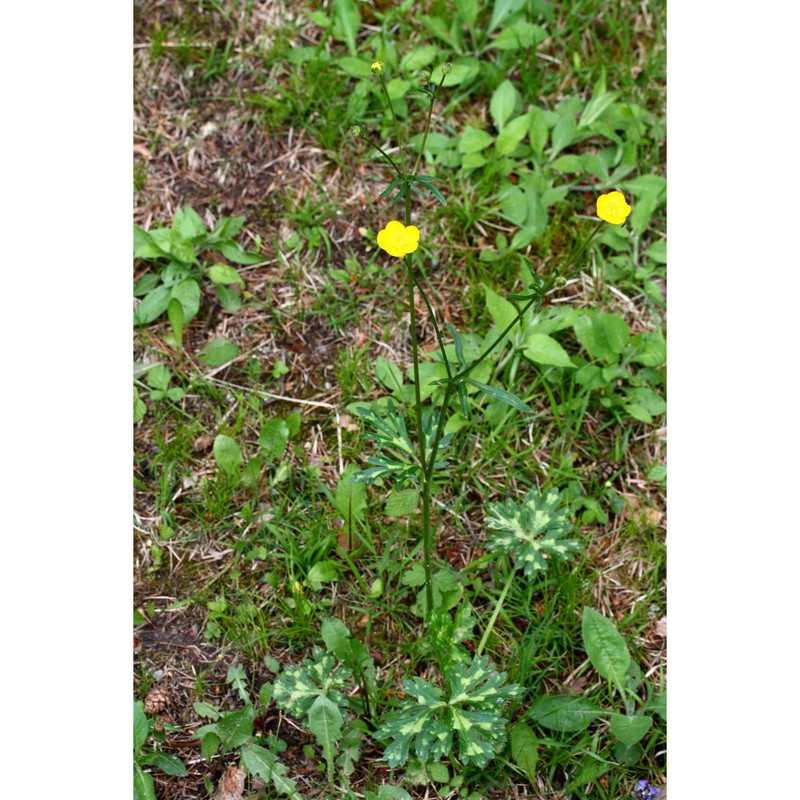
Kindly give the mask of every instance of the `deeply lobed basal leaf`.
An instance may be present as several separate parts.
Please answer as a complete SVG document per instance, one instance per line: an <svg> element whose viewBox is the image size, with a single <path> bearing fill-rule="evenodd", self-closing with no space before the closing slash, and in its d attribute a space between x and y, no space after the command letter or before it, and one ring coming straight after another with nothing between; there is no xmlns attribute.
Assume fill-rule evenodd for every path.
<svg viewBox="0 0 800 800"><path fill-rule="evenodd" d="M336 666L336 659L332 654L324 652L321 648L315 647L312 659L306 659L303 666L288 667L276 680L274 685L273 696L277 704L298 718L306 718L315 700L319 697L325 697L342 710L349 708L349 702L339 690L348 687L352 674L350 670L343 666Z"/></svg>
<svg viewBox="0 0 800 800"><path fill-rule="evenodd" d="M406 763L412 746L417 757L424 761L437 761L453 752L455 737L458 758L464 765L472 763L481 768L501 749L506 737L506 722L500 711L505 702L519 693L522 688L514 684L504 685L505 673L498 673L485 657L474 657L470 663L453 663L445 672L445 684L450 688L448 692L418 677L403 683L404 689L408 697L375 733L375 738L392 740L385 750L385 757L390 766L395 767Z"/></svg>
<svg viewBox="0 0 800 800"><path fill-rule="evenodd" d="M581 548L579 540L562 538L573 528L567 508L560 508L561 494L553 488L542 494L534 486L520 504L509 501L490 506L486 522L489 528L493 529L489 544L493 550L512 555L523 566L526 577L534 578L537 573L547 571L548 558L567 560Z"/></svg>

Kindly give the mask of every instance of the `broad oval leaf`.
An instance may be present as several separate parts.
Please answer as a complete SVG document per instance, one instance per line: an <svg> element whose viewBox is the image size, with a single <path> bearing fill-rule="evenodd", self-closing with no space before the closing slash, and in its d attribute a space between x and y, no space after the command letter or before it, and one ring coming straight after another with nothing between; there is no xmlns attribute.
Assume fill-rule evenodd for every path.
<svg viewBox="0 0 800 800"><path fill-rule="evenodd" d="M497 155L502 156L511 154L525 137L529 130L530 126L530 115L526 113L508 123L499 134L495 142L495 151Z"/></svg>
<svg viewBox="0 0 800 800"><path fill-rule="evenodd" d="M239 446L233 438L223 434L219 434L215 439L213 447L213 451L215 459L220 470L230 476L236 476L241 468L243 459Z"/></svg>
<svg viewBox="0 0 800 800"><path fill-rule="evenodd" d="M536 702L532 708L530 714L532 719L544 727L563 732L571 732L585 730L596 718L602 714L602 710L598 708L587 699L579 696L563 695L551 697L545 697Z"/></svg>
<svg viewBox="0 0 800 800"><path fill-rule="evenodd" d="M610 730L615 737L626 746L631 746L637 743L644 737L651 726L653 721L652 717L640 714L634 715L615 714L610 718Z"/></svg>
<svg viewBox="0 0 800 800"><path fill-rule="evenodd" d="M214 264L209 270L209 278L216 284L230 285L235 284L244 285L244 281L240 276L236 269L226 264Z"/></svg>
<svg viewBox="0 0 800 800"><path fill-rule="evenodd" d="M172 288L171 297L178 300L182 305L184 312L184 323L188 323L197 313L199 309L201 292L199 284L192 278L186 278Z"/></svg>
<svg viewBox="0 0 800 800"><path fill-rule="evenodd" d="M198 358L206 364L213 367L221 365L231 361L239 355L239 347L235 343L223 338L217 338L204 347Z"/></svg>
<svg viewBox="0 0 800 800"><path fill-rule="evenodd" d="M493 94L490 104L490 113L499 132L502 131L514 110L520 97L518 90L510 80L505 79L497 88Z"/></svg>
<svg viewBox="0 0 800 800"><path fill-rule="evenodd" d="M146 325L152 322L162 314L168 307L171 297L171 292L170 288L162 285L152 291L140 302L135 311L134 316L134 323L137 325Z"/></svg>
<svg viewBox="0 0 800 800"><path fill-rule="evenodd" d="M533 332L526 337L523 353L528 359L536 363L567 368L576 368L569 356L560 344L554 339L546 334Z"/></svg>
<svg viewBox="0 0 800 800"><path fill-rule="evenodd" d="M518 314L516 307L509 301L499 295L488 286L484 284L487 309L494 323L500 331L505 330L514 320Z"/></svg>
<svg viewBox="0 0 800 800"><path fill-rule="evenodd" d="M157 767L167 774L177 777L188 777L188 772L185 765L181 759L176 756L162 752L155 755L154 763Z"/></svg>
<svg viewBox="0 0 800 800"><path fill-rule="evenodd" d="M148 773L143 771L139 765L134 762L134 800L157 800L152 776Z"/></svg>
<svg viewBox="0 0 800 800"><path fill-rule="evenodd" d="M344 720L338 707L327 696L321 695L316 698L308 712L308 730L315 735L317 742L323 749L323 757L328 761L332 760L336 752L336 744L342 737L341 727Z"/></svg>
<svg viewBox="0 0 800 800"><path fill-rule="evenodd" d="M538 761L538 748L539 740L533 731L526 723L519 721L512 726L510 733L511 754L514 761L525 773L529 780L533 782L535 778L535 772Z"/></svg>
<svg viewBox="0 0 800 800"><path fill-rule="evenodd" d="M229 750L245 744L249 738L253 736L253 724L255 717L255 712L252 705L248 703L242 711L228 713L221 717L217 725L217 731L224 749Z"/></svg>
<svg viewBox="0 0 800 800"><path fill-rule="evenodd" d="M150 728L150 724L146 715L140 702L134 702L134 753L138 754L142 748L149 732Z"/></svg>
<svg viewBox="0 0 800 800"><path fill-rule="evenodd" d="M630 654L625 640L617 630L613 622L590 608L583 607L582 632L586 652L592 664L600 675L608 680L621 691L630 662Z"/></svg>

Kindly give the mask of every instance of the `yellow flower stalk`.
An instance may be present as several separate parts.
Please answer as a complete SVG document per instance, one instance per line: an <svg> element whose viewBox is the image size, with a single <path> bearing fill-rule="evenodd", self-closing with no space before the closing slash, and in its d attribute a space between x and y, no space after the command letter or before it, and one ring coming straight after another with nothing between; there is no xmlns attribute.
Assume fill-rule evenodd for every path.
<svg viewBox="0 0 800 800"><path fill-rule="evenodd" d="M382 249L392 256L400 258L415 251L419 246L420 231L415 225L405 226L398 221L393 220L388 223L385 228L377 234L377 243Z"/></svg>
<svg viewBox="0 0 800 800"><path fill-rule="evenodd" d="M599 196L596 203L597 215L603 220L612 224L617 225L623 224L632 211L631 207L626 201L623 194L618 191L613 191L609 193Z"/></svg>

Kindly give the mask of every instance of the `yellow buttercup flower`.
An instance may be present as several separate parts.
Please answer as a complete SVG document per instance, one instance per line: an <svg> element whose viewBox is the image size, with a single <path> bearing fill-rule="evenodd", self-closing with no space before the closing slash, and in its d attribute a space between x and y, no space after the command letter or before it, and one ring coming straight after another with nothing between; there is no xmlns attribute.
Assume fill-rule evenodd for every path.
<svg viewBox="0 0 800 800"><path fill-rule="evenodd" d="M392 256L400 258L415 251L418 247L420 235L419 229L413 225L405 226L398 221L393 220L388 223L385 228L377 234L377 243L381 248Z"/></svg>
<svg viewBox="0 0 800 800"><path fill-rule="evenodd" d="M613 191L609 193L599 196L596 203L597 216L603 220L615 225L619 225L625 222L632 210L630 205L626 202L624 195L618 191Z"/></svg>
<svg viewBox="0 0 800 800"><path fill-rule="evenodd" d="M384 70L382 62L376 61L371 64L371 72L374 74L381 74Z"/></svg>

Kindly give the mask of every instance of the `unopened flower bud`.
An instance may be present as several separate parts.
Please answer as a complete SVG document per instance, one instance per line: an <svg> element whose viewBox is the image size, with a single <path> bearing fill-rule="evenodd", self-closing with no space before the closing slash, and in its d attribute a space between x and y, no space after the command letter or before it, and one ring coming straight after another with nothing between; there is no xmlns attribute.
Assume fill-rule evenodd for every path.
<svg viewBox="0 0 800 800"><path fill-rule="evenodd" d="M565 287L567 283L567 279L562 276L558 276L555 280L554 284L556 288L561 288Z"/></svg>
<svg viewBox="0 0 800 800"><path fill-rule="evenodd" d="M362 134L361 129L356 125L350 127L348 131L349 135L355 138L360 138Z"/></svg>
<svg viewBox="0 0 800 800"><path fill-rule="evenodd" d="M431 77L430 72L426 71L422 71L419 76L420 83L424 85L430 82Z"/></svg>
<svg viewBox="0 0 800 800"><path fill-rule="evenodd" d="M382 62L376 61L371 64L371 70L372 74L378 75L384 72L384 68Z"/></svg>
<svg viewBox="0 0 800 800"><path fill-rule="evenodd" d="M452 66L448 61L441 66L441 69L442 73L446 75L452 72Z"/></svg>

